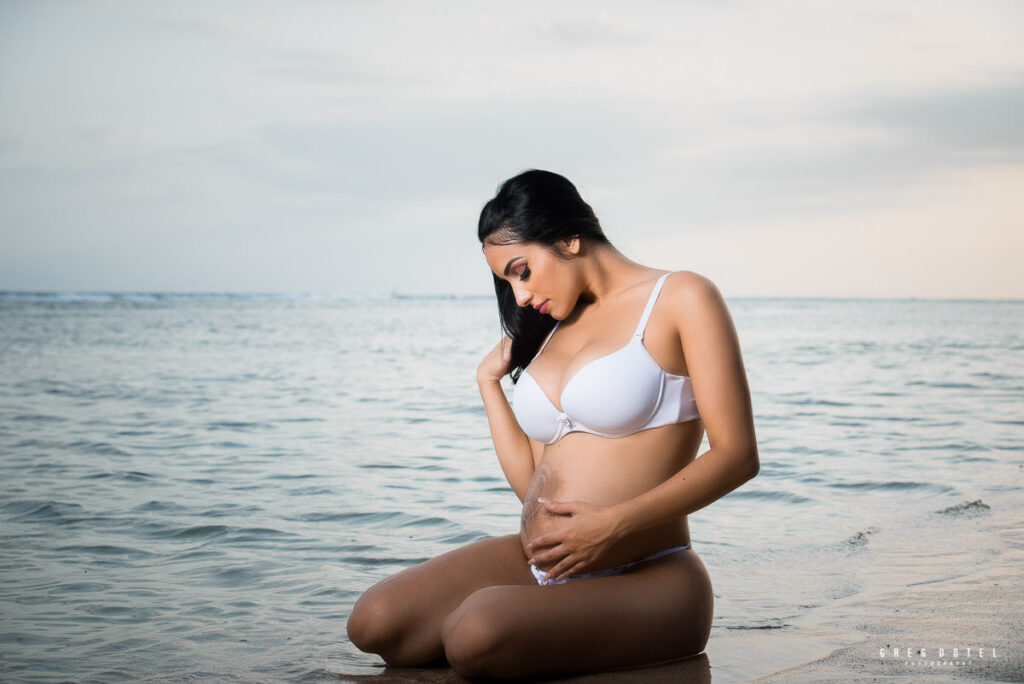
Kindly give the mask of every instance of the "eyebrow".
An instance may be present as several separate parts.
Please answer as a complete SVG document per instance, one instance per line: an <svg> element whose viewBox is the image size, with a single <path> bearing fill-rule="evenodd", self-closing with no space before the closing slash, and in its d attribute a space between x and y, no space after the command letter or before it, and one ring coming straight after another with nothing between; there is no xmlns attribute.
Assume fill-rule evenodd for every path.
<svg viewBox="0 0 1024 684"><path fill-rule="evenodd" d="M525 257L519 256L514 257L507 262L504 271L504 275L508 276L511 265L514 261Z"/></svg>

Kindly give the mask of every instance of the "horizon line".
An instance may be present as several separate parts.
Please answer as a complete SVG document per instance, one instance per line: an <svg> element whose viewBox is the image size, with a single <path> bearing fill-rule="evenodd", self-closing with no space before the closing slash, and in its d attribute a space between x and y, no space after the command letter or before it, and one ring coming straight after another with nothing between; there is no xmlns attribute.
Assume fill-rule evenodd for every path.
<svg viewBox="0 0 1024 684"><path fill-rule="evenodd" d="M286 299L363 299L386 300L417 299L470 299L493 298L494 293L480 294L433 293L424 294L402 293L394 289L389 293L371 292L307 291L290 290L278 291L232 290L0 290L0 299L35 298L93 298L97 297L120 298L143 297L157 299L199 297L260 297ZM890 296L836 295L728 295L722 294L727 299L790 300L866 300L889 301L1018 302L1024 301L1022 297L932 296L912 295Z"/></svg>

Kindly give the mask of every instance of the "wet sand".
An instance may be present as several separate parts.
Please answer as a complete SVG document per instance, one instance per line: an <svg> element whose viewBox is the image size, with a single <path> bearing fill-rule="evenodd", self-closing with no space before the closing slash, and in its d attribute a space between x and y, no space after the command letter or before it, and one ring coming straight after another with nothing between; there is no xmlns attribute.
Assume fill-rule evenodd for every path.
<svg viewBox="0 0 1024 684"><path fill-rule="evenodd" d="M515 680L526 682L571 682L575 684L608 684L612 683L633 684L665 684L683 682L701 684L712 681L710 664L706 653L694 657L658 666L603 673L582 675L568 678L532 678ZM375 682L383 684L404 684L416 682L435 684L465 684L473 681L460 676L448 666L432 668L390 668L381 666L381 674L359 675L341 675L341 682Z"/></svg>
<svg viewBox="0 0 1024 684"><path fill-rule="evenodd" d="M832 604L805 627L808 631L844 633L859 636L859 640L820 659L776 672L753 680L760 682L890 681L895 678L901 681L1024 681L1024 552L1002 556L997 562L977 574L866 599L858 597Z"/></svg>

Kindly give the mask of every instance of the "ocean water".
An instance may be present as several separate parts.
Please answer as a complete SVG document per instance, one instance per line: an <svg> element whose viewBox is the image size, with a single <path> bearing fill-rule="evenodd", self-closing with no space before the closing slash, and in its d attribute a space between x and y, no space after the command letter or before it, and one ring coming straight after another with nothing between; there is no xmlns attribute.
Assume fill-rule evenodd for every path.
<svg viewBox="0 0 1024 684"><path fill-rule="evenodd" d="M261 295L7 294L0 298L0 679L21 681L112 681L144 679L318 680L379 672L381 661L346 642L345 619L362 590L396 571L473 541L518 530L519 506L495 459L474 378L477 364L501 336L491 298L326 298ZM1017 515L1024 479L1024 301L729 299L751 387L762 468L757 479L690 516L693 542L713 577L717 610L708 653L716 681L737 681L765 670L764 659L811 656L821 644L800 637L800 618L834 600L969 574L1001 553L999 538L979 531L979 519Z"/></svg>

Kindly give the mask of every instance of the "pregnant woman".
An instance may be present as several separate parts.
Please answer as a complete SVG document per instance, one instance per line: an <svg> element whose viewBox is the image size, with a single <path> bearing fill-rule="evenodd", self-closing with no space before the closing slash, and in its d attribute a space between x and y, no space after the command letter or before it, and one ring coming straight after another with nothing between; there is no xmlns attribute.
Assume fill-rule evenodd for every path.
<svg viewBox="0 0 1024 684"><path fill-rule="evenodd" d="M390 666L426 664L444 657L460 675L502 678L579 674L643 666L698 655L707 643L714 613L710 577L691 541L686 516L727 494L759 473L759 462L748 386L735 329L721 294L710 280L692 271L663 271L631 261L608 242L593 211L569 180L555 173L531 169L506 181L481 212L478 235L494 280L503 331L507 334L479 365L477 378L500 466L523 506L519 533L484 539L406 569L369 588L355 604L347 625L349 638L359 649L379 654ZM515 382L511 406L499 382L506 374ZM705 429L711 449L696 459Z"/></svg>

